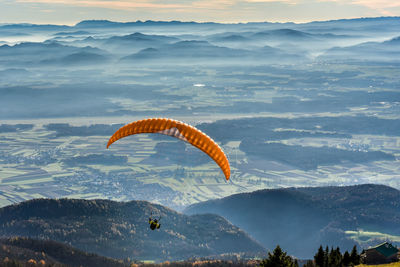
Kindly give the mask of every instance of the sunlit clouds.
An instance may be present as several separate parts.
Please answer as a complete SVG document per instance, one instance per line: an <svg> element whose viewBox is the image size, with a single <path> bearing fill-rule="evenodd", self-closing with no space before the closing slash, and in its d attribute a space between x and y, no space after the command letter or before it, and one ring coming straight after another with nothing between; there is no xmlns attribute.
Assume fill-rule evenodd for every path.
<svg viewBox="0 0 400 267"><path fill-rule="evenodd" d="M245 2L252 3L281 3L290 4L294 4L294 5L299 3L299 0L245 0Z"/></svg>
<svg viewBox="0 0 400 267"><path fill-rule="evenodd" d="M352 5L356 5L364 7L366 7L369 9L381 14L382 15L393 16L397 16L400 14L398 9L396 13L395 10L391 10L391 9L395 8L400 8L400 1L392 0L318 0L321 2L335 2L340 4L344 6ZM264 0L259 0L262 1ZM297 0L292 0L295 1Z"/></svg>
<svg viewBox="0 0 400 267"><path fill-rule="evenodd" d="M388 0L173 0L169 1L157 0L26 0L0 0L0 23L9 22L19 22L29 20L36 23L59 23L66 22L72 24L84 19L107 19L117 21L156 20L174 20L203 22L207 21L224 22L246 22L259 21L282 22L304 22L316 20L326 20L363 17L394 16L400 16L400 1Z"/></svg>
<svg viewBox="0 0 400 267"><path fill-rule="evenodd" d="M400 7L400 1L386 0L202 0L182 1L140 0L130 1L132 0L54 0L15 0L15 2L24 3L60 4L65 5L93 7L116 9L156 8L184 8L188 9L193 8L214 8L219 9L225 7L232 7L244 3L250 4L253 3L278 3L296 5L305 4L315 2L334 2L339 3L345 6L348 5L358 5L367 7L376 10L381 10L396 7Z"/></svg>
<svg viewBox="0 0 400 267"><path fill-rule="evenodd" d="M399 15L398 13L394 12L395 11L390 9L395 8L400 8L400 1L388 0L354 0L354 4L362 5L367 7L373 10L377 10L382 13L382 15L392 16Z"/></svg>
<svg viewBox="0 0 400 267"><path fill-rule="evenodd" d="M17 0L17 2L26 3L58 4L67 5L89 7L107 8L112 9L125 9L148 8L181 8L186 6L177 4L170 4L166 3L149 1L145 0L140 1L110 1L104 0L106 1L90 0Z"/></svg>

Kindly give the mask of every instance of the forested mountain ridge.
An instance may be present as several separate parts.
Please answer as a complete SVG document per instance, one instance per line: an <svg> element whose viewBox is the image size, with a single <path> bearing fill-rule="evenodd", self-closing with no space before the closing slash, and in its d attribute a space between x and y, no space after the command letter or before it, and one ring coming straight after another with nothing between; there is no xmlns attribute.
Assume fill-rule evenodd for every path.
<svg viewBox="0 0 400 267"><path fill-rule="evenodd" d="M69 244L87 252L93 252L104 256L123 259L128 257L140 260L153 260L158 261L187 259L195 256L199 257L225 253L256 252L263 252L264 248L244 232L221 217L211 214L189 216L184 215L162 206L143 201L118 202L106 200L44 199L37 199L5 207L0 210L0 237L24 236L37 239L49 239ZM161 229L155 231L149 230L148 219L152 212L156 218L161 217Z"/></svg>
<svg viewBox="0 0 400 267"><path fill-rule="evenodd" d="M394 236L400 235L400 230L398 226L400 222L400 191L390 187L381 185L364 184L355 186L271 189L233 195L221 199L208 201L192 205L185 209L185 214L200 214L204 212L211 212L221 215L250 234L268 249L272 249L277 243L287 249L289 253L301 258L309 258L317 245L339 246L344 249L351 249L352 245L357 244L356 240L352 240L346 232L361 230L382 233ZM378 241L371 239L372 244ZM366 241L363 246L369 246Z"/></svg>

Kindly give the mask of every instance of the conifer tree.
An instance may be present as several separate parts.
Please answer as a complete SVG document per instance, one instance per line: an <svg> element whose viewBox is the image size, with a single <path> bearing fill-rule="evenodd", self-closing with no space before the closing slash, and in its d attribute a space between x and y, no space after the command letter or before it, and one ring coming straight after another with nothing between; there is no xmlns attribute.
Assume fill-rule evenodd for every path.
<svg viewBox="0 0 400 267"><path fill-rule="evenodd" d="M329 253L328 267L341 267L342 257L339 247L338 247L335 249L334 250L332 246L332 248L330 254Z"/></svg>
<svg viewBox="0 0 400 267"><path fill-rule="evenodd" d="M287 253L282 250L279 245L277 245L272 254L268 251L268 258L263 260L260 264L261 267L275 267L279 266L282 267L298 267L297 261L293 261L291 257L287 255Z"/></svg>
<svg viewBox="0 0 400 267"><path fill-rule="evenodd" d="M350 255L351 263L353 263L355 265L359 265L360 263L360 255L358 253L356 245L355 244L352 250Z"/></svg>
<svg viewBox="0 0 400 267"><path fill-rule="evenodd" d="M325 253L322 247L322 245L321 245L318 250L317 254L315 254L314 258L316 266L319 267L324 267L325 265Z"/></svg>
<svg viewBox="0 0 400 267"><path fill-rule="evenodd" d="M324 267L328 266L329 260L329 249L327 245L325 250L324 257L324 265L323 265Z"/></svg>
<svg viewBox="0 0 400 267"><path fill-rule="evenodd" d="M342 263L343 266L350 266L352 262L351 263L351 258L349 253L347 252L349 251L346 251L343 256Z"/></svg>

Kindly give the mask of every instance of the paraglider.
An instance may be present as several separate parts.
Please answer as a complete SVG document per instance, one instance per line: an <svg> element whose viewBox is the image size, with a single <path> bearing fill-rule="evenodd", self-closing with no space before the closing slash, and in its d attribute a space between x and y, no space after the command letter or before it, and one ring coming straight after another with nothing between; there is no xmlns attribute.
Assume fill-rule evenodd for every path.
<svg viewBox="0 0 400 267"><path fill-rule="evenodd" d="M161 225L159 224L157 219L153 219L149 218L150 229L152 230L159 229Z"/></svg>
<svg viewBox="0 0 400 267"><path fill-rule="evenodd" d="M164 118L151 118L133 122L122 127L114 133L108 141L107 148L116 141L127 136L143 133L157 133L171 136L187 142L203 151L208 155L218 164L225 176L226 180L229 180L230 176L230 169L229 162L225 154L218 144L203 132L196 128L180 121Z"/></svg>
<svg viewBox="0 0 400 267"><path fill-rule="evenodd" d="M161 215L159 219L153 219L152 216L152 212L151 215L149 218L149 226L151 230L160 229L161 225L159 222L161 219Z"/></svg>

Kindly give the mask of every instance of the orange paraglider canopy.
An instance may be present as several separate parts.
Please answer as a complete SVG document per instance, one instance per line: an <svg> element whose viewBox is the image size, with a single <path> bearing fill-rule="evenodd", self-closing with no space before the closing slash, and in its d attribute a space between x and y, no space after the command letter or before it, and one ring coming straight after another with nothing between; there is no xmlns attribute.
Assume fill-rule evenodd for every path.
<svg viewBox="0 0 400 267"><path fill-rule="evenodd" d="M164 118L153 118L149 119L146 119L133 122L122 127L114 133L108 141L107 148L116 141L124 137L131 135L143 133L157 133L172 136L187 142L203 151L208 155L219 165L225 176L226 180L229 180L230 176L230 169L229 162L225 154L215 141L201 131L194 127L182 122L176 120Z"/></svg>

